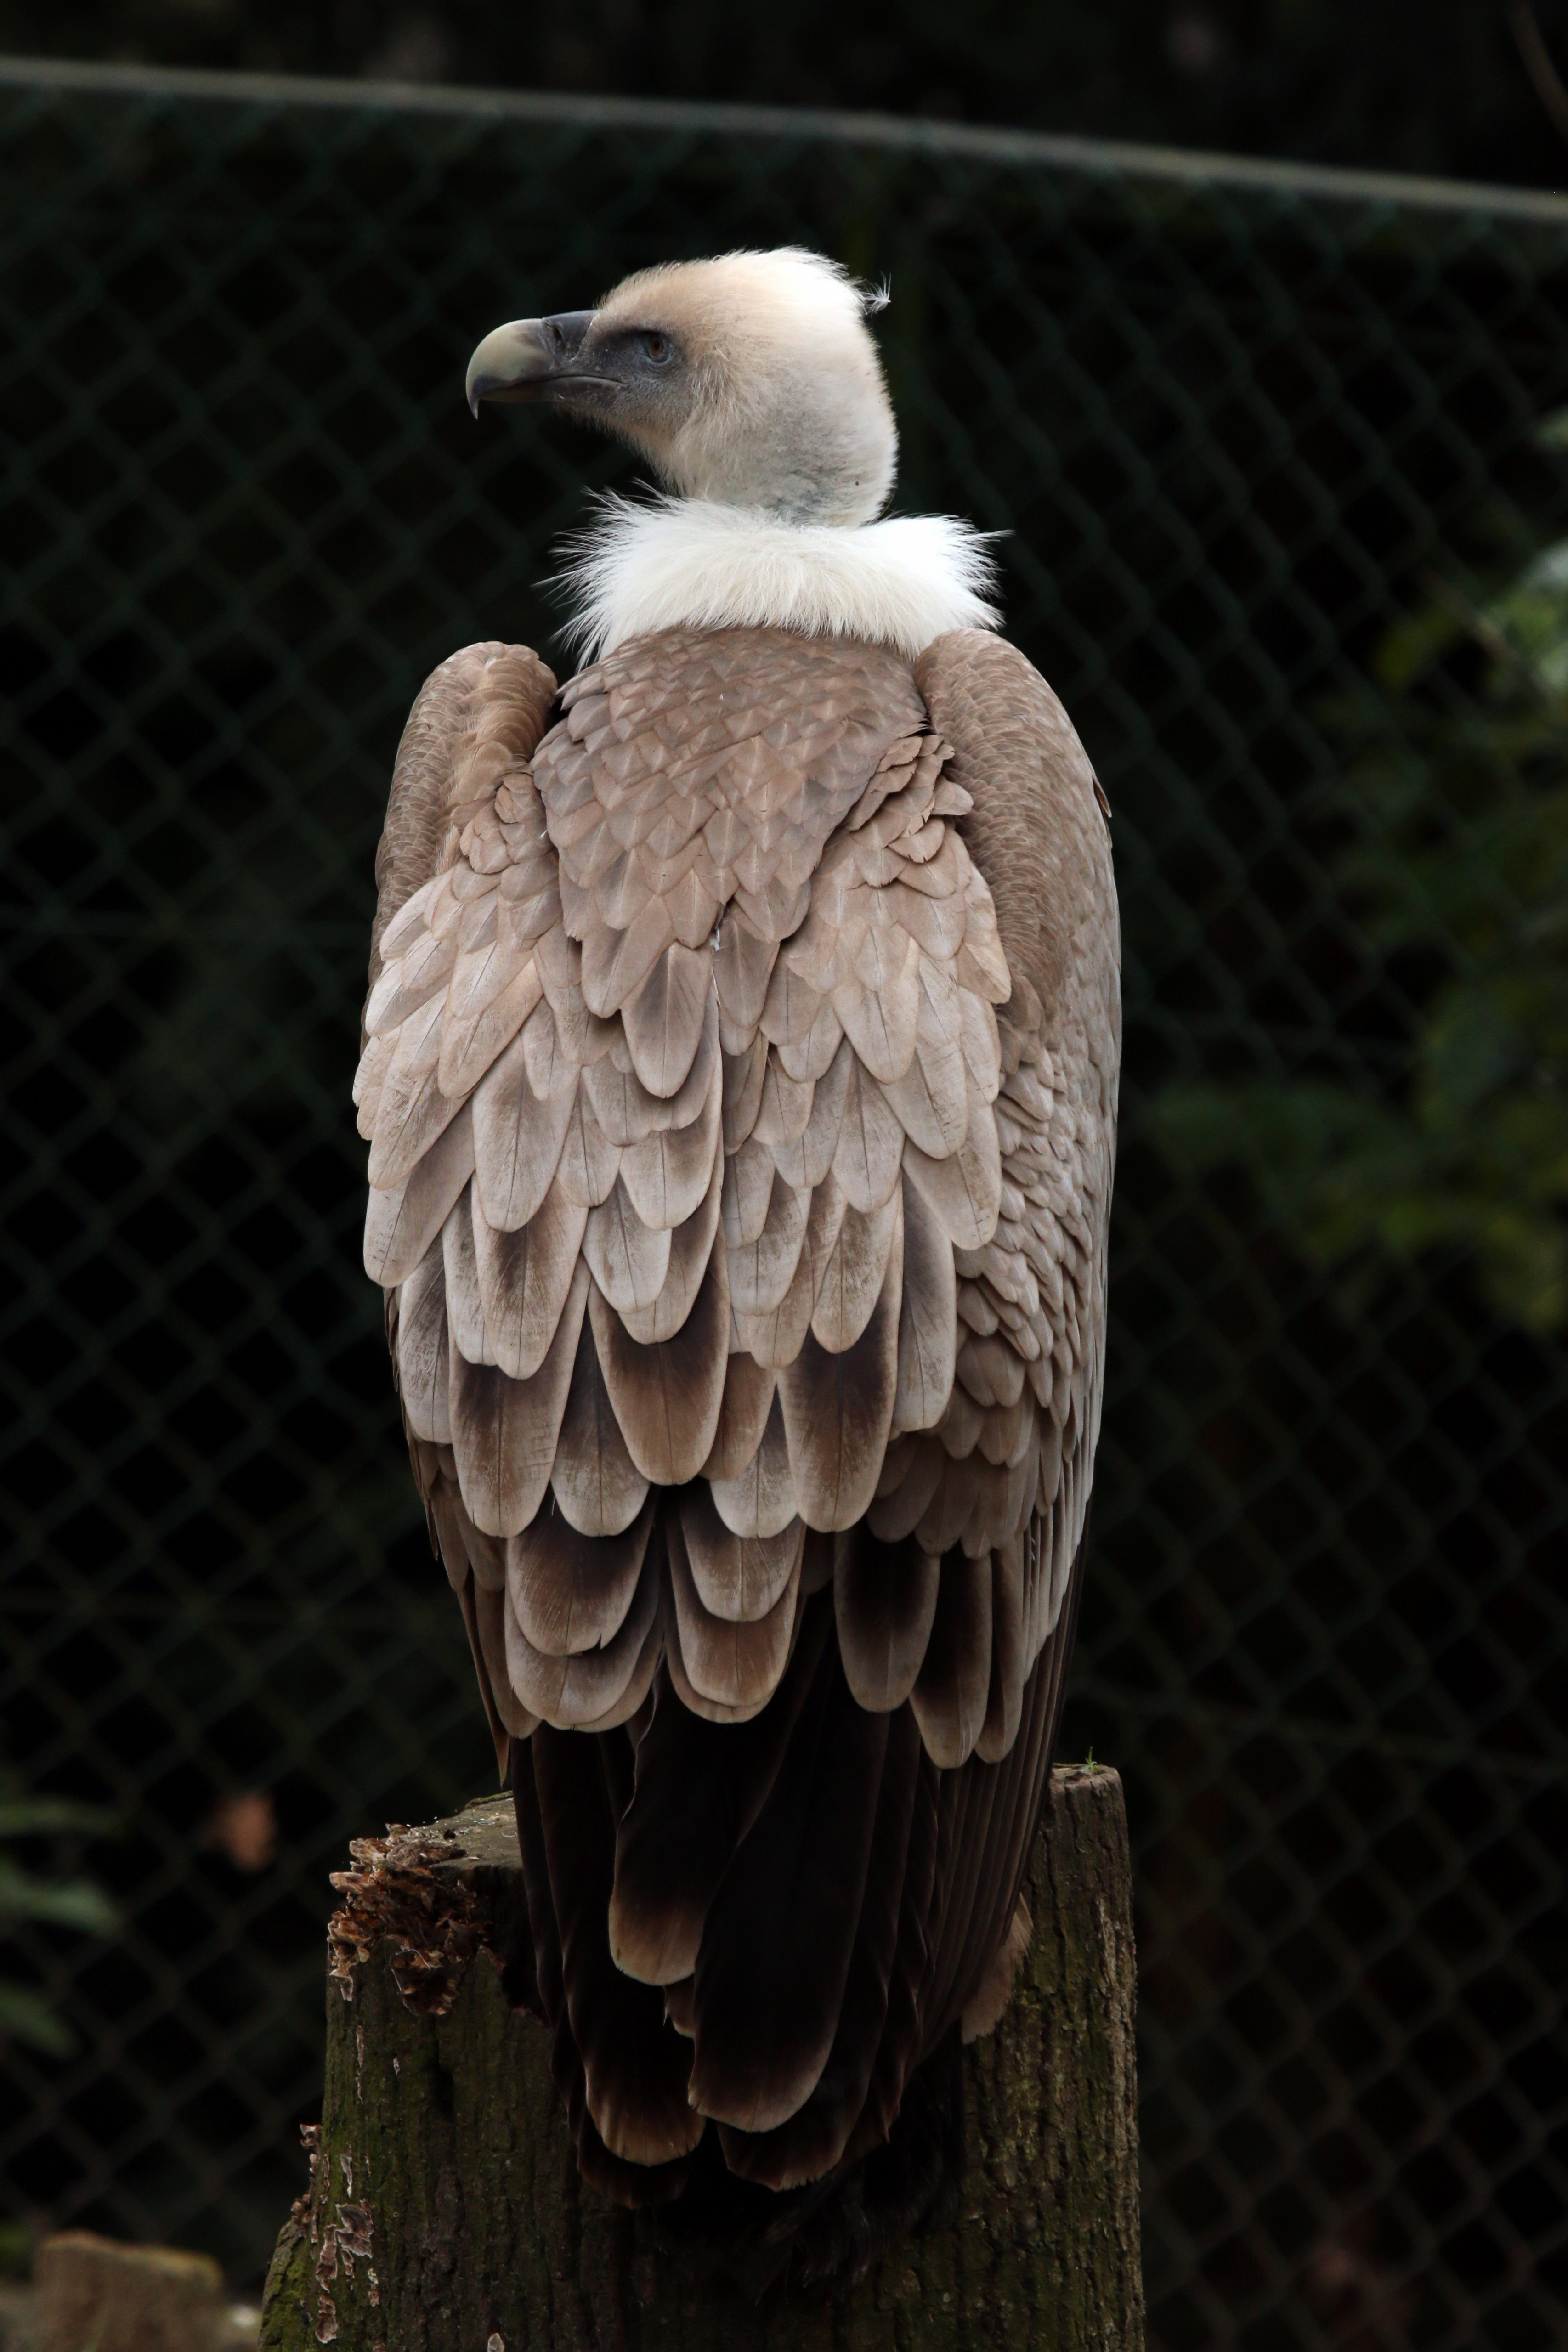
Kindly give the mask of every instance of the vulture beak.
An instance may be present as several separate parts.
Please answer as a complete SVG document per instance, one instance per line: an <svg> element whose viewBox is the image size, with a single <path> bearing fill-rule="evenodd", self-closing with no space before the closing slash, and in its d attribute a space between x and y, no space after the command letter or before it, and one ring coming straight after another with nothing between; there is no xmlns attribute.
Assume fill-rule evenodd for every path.
<svg viewBox="0 0 1568 2352"><path fill-rule="evenodd" d="M578 363L584 341L597 313L579 310L543 318L515 320L496 328L480 341L468 361L465 392L471 410L477 417L481 400L514 403L566 398L585 386L613 388L612 380L581 368Z"/></svg>

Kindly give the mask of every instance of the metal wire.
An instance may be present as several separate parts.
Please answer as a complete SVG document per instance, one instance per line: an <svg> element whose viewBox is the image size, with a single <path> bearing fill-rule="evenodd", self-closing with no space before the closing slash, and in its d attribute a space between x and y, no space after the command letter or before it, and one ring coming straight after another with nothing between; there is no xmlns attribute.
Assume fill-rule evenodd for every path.
<svg viewBox="0 0 1568 2352"><path fill-rule="evenodd" d="M5 1570L0 1706L8 1758L30 1783L113 1804L122 1833L80 1855L124 1906L119 1940L19 1946L79 2036L68 2060L7 2052L0 2074L0 2183L15 2210L203 2244L254 2276L300 2177L295 2128L319 2098L321 1919L347 1837L451 1805L488 1777L462 1632L426 1557L396 1432L375 1297L357 1265L363 1164L348 1106L378 823L397 728L423 674L477 636L549 644L548 544L622 461L535 419L467 417L459 385L470 344L498 318L579 305L632 265L682 253L805 240L893 281L884 343L905 436L900 500L1002 530L1010 629L1070 706L1112 803L1127 948L1127 1076L1095 1558L1068 1736L1127 1775L1140 1888L1147 2284L1159 2346L1531 2347L1563 2340L1568 2101L1563 1539L1568 1370L1562 1349L1489 1323L1461 1267L1433 1265L1355 1299L1297 1262L1239 1186L1178 1176L1153 1147L1146 1107L1172 1077L1385 1055L1402 1016L1397 985L1342 902L1312 812L1338 756L1321 715L1433 566L1563 518L1532 424L1568 397L1568 223L1563 205L992 140L630 106L413 100L11 67L0 84L0 417L6 430L4 658L10 714L0 894L8 1120L0 1167ZM275 1855L225 1831L245 1792L271 1800Z"/></svg>

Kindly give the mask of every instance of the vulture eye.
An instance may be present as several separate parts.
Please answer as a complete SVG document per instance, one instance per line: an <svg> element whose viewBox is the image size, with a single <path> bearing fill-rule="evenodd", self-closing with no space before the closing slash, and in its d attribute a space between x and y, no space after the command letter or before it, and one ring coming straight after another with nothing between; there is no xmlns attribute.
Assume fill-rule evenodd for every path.
<svg viewBox="0 0 1568 2352"><path fill-rule="evenodd" d="M642 337L647 356L656 364L668 364L674 355L673 347L669 337L660 331L649 331Z"/></svg>

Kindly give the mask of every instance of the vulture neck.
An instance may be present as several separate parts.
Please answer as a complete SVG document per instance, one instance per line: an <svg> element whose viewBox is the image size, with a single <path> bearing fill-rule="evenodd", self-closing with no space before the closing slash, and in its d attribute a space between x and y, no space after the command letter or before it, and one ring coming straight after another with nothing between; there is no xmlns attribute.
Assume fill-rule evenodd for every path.
<svg viewBox="0 0 1568 2352"><path fill-rule="evenodd" d="M567 561L554 583L566 587L576 607L568 634L576 650L593 659L632 637L677 627L777 626L808 635L858 638L888 646L912 661L937 637L957 628L997 628L1002 615L990 599L996 581L987 537L959 519L936 516L896 518L856 527L793 523L774 514L700 499L659 497L636 502L610 494L601 498L596 520L567 547Z"/></svg>

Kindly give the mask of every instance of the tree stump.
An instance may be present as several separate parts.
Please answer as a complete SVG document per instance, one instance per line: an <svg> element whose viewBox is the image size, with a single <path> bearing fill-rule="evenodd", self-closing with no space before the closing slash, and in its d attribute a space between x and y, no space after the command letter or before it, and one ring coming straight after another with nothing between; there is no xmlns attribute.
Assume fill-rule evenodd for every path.
<svg viewBox="0 0 1568 2352"><path fill-rule="evenodd" d="M126 2244L86 2231L65 2231L45 2238L35 2261L37 2352L221 2352L234 2342L219 2264L207 2255L168 2248Z"/></svg>
<svg viewBox="0 0 1568 2352"><path fill-rule="evenodd" d="M479 1800L452 1822L361 1843L331 1936L324 2116L311 2147L311 2181L279 2236L265 2296L261 2352L305 2352L328 2342L346 2352L1140 2352L1143 2343L1135 2125L1134 1963L1128 1847L1121 1781L1113 1770L1075 1766L1058 1769L1025 1885L1035 1933L1001 2024L965 2051L967 2172L954 2219L889 2249L858 2284L804 2294L773 2288L754 2304L649 2221L599 2199L578 2177L542 2026L511 2005L531 1969L510 1800Z"/></svg>

